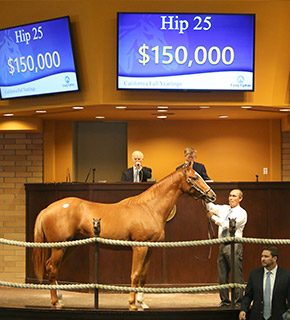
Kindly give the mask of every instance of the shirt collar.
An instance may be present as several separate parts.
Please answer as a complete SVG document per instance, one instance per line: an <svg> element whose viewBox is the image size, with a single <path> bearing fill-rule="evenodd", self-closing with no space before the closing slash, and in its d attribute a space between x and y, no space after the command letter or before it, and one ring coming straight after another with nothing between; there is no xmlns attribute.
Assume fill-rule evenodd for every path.
<svg viewBox="0 0 290 320"><path fill-rule="evenodd" d="M274 269L270 270L269 270L264 267L264 274L267 274L268 271L269 273L269 271L275 276L277 272L278 266L277 264L276 267Z"/></svg>
<svg viewBox="0 0 290 320"><path fill-rule="evenodd" d="M238 203L238 205L232 208L231 206L230 209L230 210L234 211L238 209L239 207L240 209L240 205Z"/></svg>

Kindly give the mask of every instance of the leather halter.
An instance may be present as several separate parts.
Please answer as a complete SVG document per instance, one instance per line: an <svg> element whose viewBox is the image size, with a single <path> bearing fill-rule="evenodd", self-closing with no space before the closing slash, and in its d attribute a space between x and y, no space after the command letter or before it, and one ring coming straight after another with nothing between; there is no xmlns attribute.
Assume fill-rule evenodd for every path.
<svg viewBox="0 0 290 320"><path fill-rule="evenodd" d="M190 187L187 192L190 193L191 190L194 189L200 193L200 195L198 196L193 195L193 197L197 200L204 196L206 197L208 193L211 189L209 186L207 190L205 190L205 191L200 188L193 183L190 177L187 176L184 169L182 169L184 175L186 179L186 181L189 185ZM197 175L199 174L197 173L196 173Z"/></svg>

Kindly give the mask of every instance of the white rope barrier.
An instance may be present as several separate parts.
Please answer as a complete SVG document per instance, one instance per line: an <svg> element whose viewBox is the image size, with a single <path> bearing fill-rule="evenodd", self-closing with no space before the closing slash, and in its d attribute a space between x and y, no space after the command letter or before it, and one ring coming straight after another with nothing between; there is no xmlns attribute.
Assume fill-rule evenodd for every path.
<svg viewBox="0 0 290 320"><path fill-rule="evenodd" d="M1 244L31 248L46 248L61 247L61 248L73 246L83 245L92 243L97 242L108 245L129 246L159 247L181 247L198 246L214 244L226 243L230 242L241 243L270 244L290 245L290 239L275 239L253 238L246 238L230 237L220 238L209 240L184 241L172 242L148 242L132 241L118 240L108 239L98 237L94 237L85 239L61 242L45 242L47 243L28 242L11 240L0 238L0 242Z"/></svg>
<svg viewBox="0 0 290 320"><path fill-rule="evenodd" d="M198 246L233 242L238 243L272 244L289 245L290 243L290 239L274 239L252 238L244 238L230 237L207 240L190 241L168 242L144 242L134 241L114 240L97 237L87 238L88 239L61 242L53 242L41 243L18 241L0 238L0 244L31 248L40 247L44 248L61 247L61 248L82 245L97 242L108 245L129 246L163 247L181 247ZM13 282L0 281L0 286L6 286L19 288L38 289L55 289L64 290L87 289L95 289L116 291L123 292L133 292L156 293L187 293L211 291L223 289L238 288L246 288L244 284L233 283L221 285L193 287L167 288L143 288L139 287L135 288L122 286L118 286L99 284L85 284L63 285L28 284L17 283Z"/></svg>
<svg viewBox="0 0 290 320"><path fill-rule="evenodd" d="M18 288L34 289L61 290L89 289L95 289L112 291L125 292L133 292L156 293L195 293L200 292L213 291L223 289L240 288L244 288L247 286L243 284L233 283L221 285L204 286L194 287L167 288L137 287L136 288L125 286L121 286L98 284L91 283L85 284L68 284L60 285L32 284L25 284L12 282L0 281L0 286L4 286Z"/></svg>

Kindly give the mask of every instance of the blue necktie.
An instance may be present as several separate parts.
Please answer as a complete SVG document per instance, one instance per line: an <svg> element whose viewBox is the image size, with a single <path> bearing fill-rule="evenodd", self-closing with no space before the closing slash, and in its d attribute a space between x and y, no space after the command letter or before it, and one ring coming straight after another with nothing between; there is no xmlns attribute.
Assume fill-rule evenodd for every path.
<svg viewBox="0 0 290 320"><path fill-rule="evenodd" d="M270 318L271 314L271 307L270 303L271 289L270 279L271 271L268 271L267 274L265 287L264 298L264 310L263 315L266 320Z"/></svg>

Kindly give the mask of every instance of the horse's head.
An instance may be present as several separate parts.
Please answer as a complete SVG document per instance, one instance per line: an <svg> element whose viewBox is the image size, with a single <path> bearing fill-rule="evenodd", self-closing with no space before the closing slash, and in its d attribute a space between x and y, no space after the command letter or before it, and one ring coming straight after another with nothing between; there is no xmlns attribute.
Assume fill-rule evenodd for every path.
<svg viewBox="0 0 290 320"><path fill-rule="evenodd" d="M211 189L198 173L194 170L192 168L192 164L193 163L189 162L181 169L183 172L185 180L182 187L183 191L188 193L197 199L201 198L207 202L213 202L216 200L216 196L215 192Z"/></svg>

